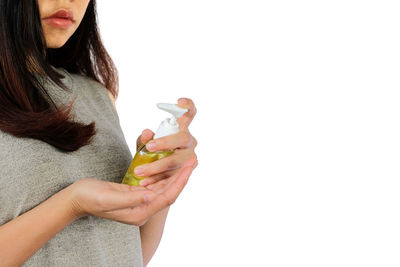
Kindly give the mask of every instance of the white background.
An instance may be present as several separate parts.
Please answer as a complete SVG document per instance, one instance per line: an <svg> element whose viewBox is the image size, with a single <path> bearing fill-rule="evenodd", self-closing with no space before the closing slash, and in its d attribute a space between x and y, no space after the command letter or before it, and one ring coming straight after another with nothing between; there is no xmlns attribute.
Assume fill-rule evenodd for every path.
<svg viewBox="0 0 400 267"><path fill-rule="evenodd" d="M258 1L254 0L152 1L120 1L98 1L98 13L103 41L120 72L120 90L117 107L125 137L133 154L137 137L145 127L154 130L167 115L155 107L156 102L175 102L180 97L189 97L195 101L198 113L190 129L199 142L197 150L199 164L184 191L170 210L162 241L149 266L199 267L210 266L400 266L400 165L399 89L400 83L400 21L398 1L339 0L333 1Z"/></svg>

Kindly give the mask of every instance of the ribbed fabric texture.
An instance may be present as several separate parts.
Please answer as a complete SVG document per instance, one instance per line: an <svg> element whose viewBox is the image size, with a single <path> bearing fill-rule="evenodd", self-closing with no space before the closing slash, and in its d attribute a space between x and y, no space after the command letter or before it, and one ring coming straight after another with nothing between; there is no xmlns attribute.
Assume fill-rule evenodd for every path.
<svg viewBox="0 0 400 267"><path fill-rule="evenodd" d="M44 142L29 138L18 138L0 131L0 226L28 211L77 180L88 177L94 177L98 179L120 183L132 160L132 155L129 149L120 126L118 117L106 88L99 83L84 76L68 73L64 68L55 69L66 77L62 80L72 91L68 92L50 82L46 82L46 87L50 95L56 102L65 104L71 102L73 94L77 97L72 111L73 119L87 124L94 121L96 125L97 133L90 144L74 152L64 152ZM119 266L143 267L139 227L125 224L93 216L87 216L73 222L50 240L27 261L23 266L36 266L40 267L55 266Z"/></svg>

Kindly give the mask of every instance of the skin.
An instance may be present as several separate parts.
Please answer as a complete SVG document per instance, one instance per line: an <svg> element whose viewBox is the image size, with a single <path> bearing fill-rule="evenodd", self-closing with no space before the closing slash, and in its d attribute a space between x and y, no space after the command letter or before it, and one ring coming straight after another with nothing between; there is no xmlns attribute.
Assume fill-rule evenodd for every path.
<svg viewBox="0 0 400 267"><path fill-rule="evenodd" d="M151 130L145 129L137 140L137 147L146 142L148 151L176 150L173 155L155 162L143 165L135 170L139 176L149 177L141 181L141 186L131 186L99 180L95 178L84 178L74 183L25 214L0 227L0 263L4 259L8 259L11 266L23 263L59 231L73 221L87 215L92 215L133 225L140 226L143 258L144 267L148 263L154 254L160 242L169 207L175 202L185 186L192 172L197 165L197 157L194 151L198 141L192 136L188 128L196 113L196 108L192 100L188 98L179 98L178 105L190 110L178 120L180 127L180 132L170 136L160 138L152 141L154 134ZM77 29L83 18L90 0L72 0L68 1L46 0L37 0L47 47L52 48L59 48L64 45ZM74 19L72 26L66 29L56 28L45 22L47 17L62 9L72 11ZM48 221L47 225L41 224L41 219L59 206L66 208ZM23 238L15 239L15 234L22 231L28 224L32 234L25 234ZM111 99L115 105L115 98L109 93ZM9 251L17 247L19 250Z"/></svg>
<svg viewBox="0 0 400 267"><path fill-rule="evenodd" d="M191 134L188 128L196 113L196 108L192 100L188 98L180 98L178 101L178 106L188 109L188 112L178 119L179 127L180 131L176 134L160 138L150 141L153 138L154 134L151 130L145 129L140 137L138 138L137 147L146 142L146 148L150 151L160 151L174 149L175 153L167 157L151 163L141 165L135 169L135 174L142 176L149 177L142 180L140 184L146 186L176 174L177 172L185 161L191 158L196 158L195 149L197 145L197 141Z"/></svg>
<svg viewBox="0 0 400 267"><path fill-rule="evenodd" d="M141 136L137 139L137 147L141 146L144 142L149 151L176 150L172 155L149 164L143 164L134 170L141 169L141 176L149 177L141 181L142 186L155 192L163 192L165 186L171 184L175 176L179 176L180 172L193 160L193 164L191 168L194 169L197 165L197 157L194 150L197 145L197 140L191 134L188 128L196 114L196 108L192 100L187 98L180 98L177 105L189 110L178 120L180 131L176 134L156 139L152 141L154 134L151 130L147 129L143 131ZM149 219L144 225L140 227L140 232L142 244L143 262L146 267L156 251L162 236L167 214L168 216L169 206L158 212ZM153 148L149 145L153 143Z"/></svg>
<svg viewBox="0 0 400 267"><path fill-rule="evenodd" d="M177 101L179 106L190 109L187 113L178 120L180 127L180 132L171 136L160 138L147 144L148 151L157 151L173 149L176 150L174 154L164 159L148 164L143 165L135 169L135 173L140 176L144 176L149 177L141 182L143 186L149 185L153 183L172 176L177 173L180 168L185 161L192 158L197 158L194 149L198 143L190 133L188 128L196 113L196 109L192 100L187 98L181 98ZM82 21L90 0L57 1L55 0L37 0L45 38L47 47L52 48L59 48L63 46L74 33ZM60 10L67 10L72 11L74 20L72 26L65 29L54 27L46 22L46 18ZM142 134L138 139L137 144L139 147L142 143L146 143L153 138L154 134L151 130L145 129ZM115 100L110 93L110 97L115 105ZM156 146L151 147L152 143Z"/></svg>
<svg viewBox="0 0 400 267"><path fill-rule="evenodd" d="M63 46L73 34L76 30L80 24L83 18L90 0L59 1L53 0L37 0L40 15L43 29L46 41L47 47L52 48L59 48ZM73 22L72 26L65 29L57 28L52 26L46 22L46 18L60 10L67 10L73 12Z"/></svg>

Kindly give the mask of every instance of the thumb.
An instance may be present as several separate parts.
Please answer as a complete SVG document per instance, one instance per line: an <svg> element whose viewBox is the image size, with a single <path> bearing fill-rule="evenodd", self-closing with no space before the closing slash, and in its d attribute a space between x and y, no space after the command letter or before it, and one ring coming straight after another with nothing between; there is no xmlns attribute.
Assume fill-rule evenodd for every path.
<svg viewBox="0 0 400 267"><path fill-rule="evenodd" d="M194 102L191 99L187 98L181 98L179 99L178 100L178 106L189 109L188 110L188 112L187 112L182 116L178 119L179 126L180 130L187 130L190 124L194 118L197 112Z"/></svg>
<svg viewBox="0 0 400 267"><path fill-rule="evenodd" d="M140 135L137 139L137 150L141 145L145 144L152 139L153 139L154 133L149 129L145 129L144 131L143 129L141 136Z"/></svg>

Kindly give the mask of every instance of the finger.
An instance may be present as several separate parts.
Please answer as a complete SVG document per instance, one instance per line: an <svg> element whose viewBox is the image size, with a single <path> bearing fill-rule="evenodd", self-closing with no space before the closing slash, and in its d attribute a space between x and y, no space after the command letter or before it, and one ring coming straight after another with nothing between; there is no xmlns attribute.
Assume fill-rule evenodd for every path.
<svg viewBox="0 0 400 267"><path fill-rule="evenodd" d="M143 187L131 185L123 184L121 183L107 182L109 186L112 190L123 191L127 192L128 191L134 191L143 190Z"/></svg>
<svg viewBox="0 0 400 267"><path fill-rule="evenodd" d="M184 162L182 166L182 168L190 167L194 169L195 168L197 167L198 163L197 157L195 156L196 157L192 157Z"/></svg>
<svg viewBox="0 0 400 267"><path fill-rule="evenodd" d="M162 189L171 184L173 180L175 180L177 175L179 175L179 173L175 173L170 175L164 179L157 181L151 184L144 185L145 188L149 189L158 194L162 191ZM190 167L193 169L195 169L196 168L198 163L196 158L194 157L193 157L190 159L185 161L182 167L182 169L185 168ZM144 180L153 179L154 176L151 178L144 179Z"/></svg>
<svg viewBox="0 0 400 267"><path fill-rule="evenodd" d="M154 151L173 150L177 148L185 148L195 146L197 145L197 140L195 140L188 130L183 130L185 131L179 131L178 133L167 136L155 139L151 141L146 144L146 148L150 151Z"/></svg>
<svg viewBox="0 0 400 267"><path fill-rule="evenodd" d="M155 196L154 192L150 190L121 191L115 190L110 189L105 191L98 196L98 205L105 211L109 211L117 209L121 209L131 207L133 207L152 200Z"/></svg>
<svg viewBox="0 0 400 267"><path fill-rule="evenodd" d="M153 138L154 134L150 129L146 129L144 130L143 130L141 135L137 138L137 149L143 144L147 143L149 141Z"/></svg>
<svg viewBox="0 0 400 267"><path fill-rule="evenodd" d="M151 190L157 194L158 194L164 191L166 186L170 185L177 175L176 173L169 175L168 177L161 180L155 181L156 182L150 184L144 185L144 187ZM183 166L182 168L191 167L192 167L193 171L197 166L198 164L197 159L193 158L191 159L186 161ZM195 162L194 165L193 164L192 166L193 162ZM148 178L148 179L152 179L153 178ZM148 180L147 179L143 179L146 180ZM159 174L162 175L164 174Z"/></svg>
<svg viewBox="0 0 400 267"><path fill-rule="evenodd" d="M188 110L188 112L186 112L183 116L178 119L179 127L180 130L187 129L188 129L189 126L191 122L195 116L197 112L197 110L194 103L191 99L187 98L179 98L178 101L178 106L189 109Z"/></svg>
<svg viewBox="0 0 400 267"><path fill-rule="evenodd" d="M195 163L194 165L187 167L181 169L174 180L172 180L170 184L163 193L157 194L154 200L142 206L138 206L137 209L143 215L141 216L147 217L151 216L164 208L173 204L187 183L190 176L195 166Z"/></svg>
<svg viewBox="0 0 400 267"><path fill-rule="evenodd" d="M144 186L145 188L150 190L157 194L159 194L165 191L168 186L169 185L170 185L173 180L176 179L176 174L173 175L167 178L157 181L154 183Z"/></svg>
<svg viewBox="0 0 400 267"><path fill-rule="evenodd" d="M116 210L110 212L106 212L103 217L122 222L123 223L135 224L136 221L144 221L148 220L148 218L168 205L164 197L161 197L161 200L158 200L158 204L153 201L151 202L147 202L137 206L131 208ZM151 190L157 194L157 196L162 193L165 193L168 186L169 185L174 188L177 183L176 179L183 178L178 176L182 174L182 169L180 173L175 175L174 176L151 185L147 186L147 188L151 187L150 191ZM184 163L185 168L192 168L192 171L197 165L197 160L193 158ZM182 190L178 192L178 196ZM190 176L191 171L188 175ZM186 184L187 180L183 186Z"/></svg>
<svg viewBox="0 0 400 267"><path fill-rule="evenodd" d="M177 150L171 155L150 163L143 164L135 168L134 171L137 176L144 177L148 177L163 173L168 171L175 170L181 167L183 162L191 158L196 156L193 150L189 149L183 149L181 150Z"/></svg>
<svg viewBox="0 0 400 267"><path fill-rule="evenodd" d="M145 187L151 184L157 183L158 181L165 180L176 174L177 170L170 170L172 171L168 171L157 174L147 177L139 182L140 186Z"/></svg>
<svg viewBox="0 0 400 267"><path fill-rule="evenodd" d="M181 165L179 159L174 154L169 156L150 163L147 163L139 166L134 169L135 174L140 177L147 177L155 175L165 171L174 170L180 167L181 167Z"/></svg>
<svg viewBox="0 0 400 267"><path fill-rule="evenodd" d="M143 144L146 143L152 139L154 135L154 132L149 129L144 129L146 130L143 130L141 137L141 141Z"/></svg>

